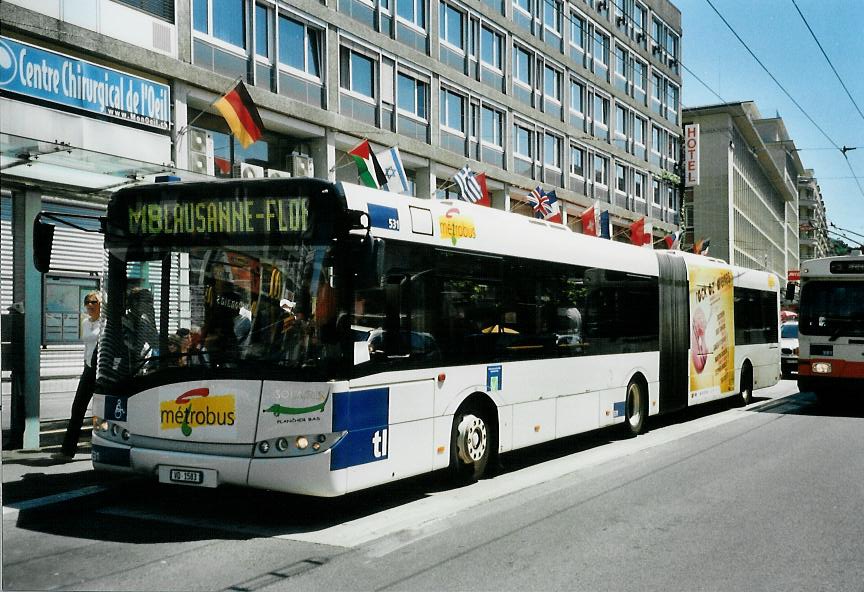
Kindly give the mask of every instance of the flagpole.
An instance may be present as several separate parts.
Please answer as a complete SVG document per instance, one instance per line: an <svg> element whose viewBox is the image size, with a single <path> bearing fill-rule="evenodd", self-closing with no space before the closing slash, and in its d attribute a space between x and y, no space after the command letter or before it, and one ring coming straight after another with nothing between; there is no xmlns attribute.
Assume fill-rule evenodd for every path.
<svg viewBox="0 0 864 592"><path fill-rule="evenodd" d="M233 80L233 81L226 91L217 96L217 98L210 102L205 110L200 111L193 119L185 124L181 129L176 132L174 139L174 143L177 144L183 135L187 134L189 129L199 118L208 113L207 109L211 107L220 99L240 82L243 80L243 76L239 76Z"/></svg>

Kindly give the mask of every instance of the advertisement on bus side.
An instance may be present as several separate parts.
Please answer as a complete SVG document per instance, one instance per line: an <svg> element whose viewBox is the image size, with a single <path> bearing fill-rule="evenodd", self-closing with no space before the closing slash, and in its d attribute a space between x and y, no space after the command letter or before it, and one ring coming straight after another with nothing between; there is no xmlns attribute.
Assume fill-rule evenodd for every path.
<svg viewBox="0 0 864 592"><path fill-rule="evenodd" d="M717 395L734 391L734 314L733 275L729 269L695 265L689 265L690 295L690 388L691 398L708 395Z"/></svg>

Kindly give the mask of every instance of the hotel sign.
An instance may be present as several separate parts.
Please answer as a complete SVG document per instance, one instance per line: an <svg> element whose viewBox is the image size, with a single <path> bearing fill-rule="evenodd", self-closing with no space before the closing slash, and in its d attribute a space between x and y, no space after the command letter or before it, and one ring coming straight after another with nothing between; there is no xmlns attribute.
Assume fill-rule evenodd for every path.
<svg viewBox="0 0 864 592"><path fill-rule="evenodd" d="M0 90L37 99L167 131L170 123L170 86L76 58L0 36Z"/></svg>
<svg viewBox="0 0 864 592"><path fill-rule="evenodd" d="M685 187L690 187L699 185L700 181L700 128L699 124L690 124L684 126L684 165Z"/></svg>

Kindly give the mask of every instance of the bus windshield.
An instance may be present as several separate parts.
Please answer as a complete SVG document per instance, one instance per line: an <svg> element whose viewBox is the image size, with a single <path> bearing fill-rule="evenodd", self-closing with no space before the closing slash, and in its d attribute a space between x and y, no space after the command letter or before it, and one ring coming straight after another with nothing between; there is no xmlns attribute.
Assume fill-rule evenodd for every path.
<svg viewBox="0 0 864 592"><path fill-rule="evenodd" d="M298 369L324 371L340 358L335 335L335 294L330 246L298 243L278 246L194 247L183 250L150 251L138 258L119 248L110 254L106 324L100 356L100 382L104 385L170 372L199 370L205 375L242 368L244 375L296 377Z"/></svg>
<svg viewBox="0 0 864 592"><path fill-rule="evenodd" d="M864 336L864 282L856 281L812 281L806 283L802 289L799 324L799 328L802 333L811 335L840 336L838 335Z"/></svg>

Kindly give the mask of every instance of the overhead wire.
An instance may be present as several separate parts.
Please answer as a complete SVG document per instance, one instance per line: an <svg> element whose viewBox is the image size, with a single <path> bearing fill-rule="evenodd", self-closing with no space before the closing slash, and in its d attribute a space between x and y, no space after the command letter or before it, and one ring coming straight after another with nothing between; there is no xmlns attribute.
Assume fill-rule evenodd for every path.
<svg viewBox="0 0 864 592"><path fill-rule="evenodd" d="M797 0L791 0L792 3L826 60L852 103L860 116L864 120L864 115L841 77L823 47L809 23L803 14L796 1Z"/></svg>
<svg viewBox="0 0 864 592"><path fill-rule="evenodd" d="M725 25L751 56L786 96L813 125L829 142L836 150L840 151L850 171L855 179L860 194L864 199L864 189L849 160L847 154L849 150L854 149L845 146L841 147L827 133L786 89L758 57L717 8L711 0L705 0L707 4L711 7Z"/></svg>

